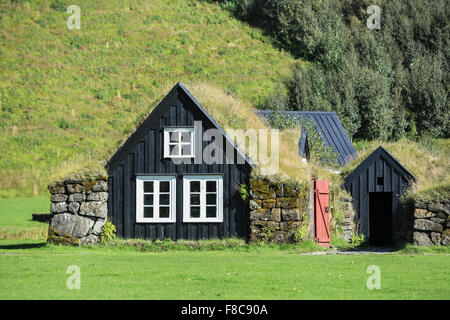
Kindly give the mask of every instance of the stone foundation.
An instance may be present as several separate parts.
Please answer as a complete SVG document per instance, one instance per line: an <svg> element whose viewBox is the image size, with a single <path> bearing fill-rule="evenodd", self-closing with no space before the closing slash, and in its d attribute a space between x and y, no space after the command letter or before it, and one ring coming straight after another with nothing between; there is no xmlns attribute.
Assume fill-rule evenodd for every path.
<svg viewBox="0 0 450 320"><path fill-rule="evenodd" d="M450 201L439 202L415 203L413 226L413 245L421 246L440 245L450 245Z"/></svg>
<svg viewBox="0 0 450 320"><path fill-rule="evenodd" d="M357 217L356 217L351 198L342 198L337 200L340 202L339 206L341 207L345 214L342 225L342 237L345 241L350 242L352 241L352 237L357 231Z"/></svg>
<svg viewBox="0 0 450 320"><path fill-rule="evenodd" d="M299 228L301 227L306 238L312 238L309 229L309 189L303 190L299 187L281 183L272 183L263 178L252 178L250 182L249 198L250 214L250 242L267 242L271 241L279 243L287 243L296 241L294 236Z"/></svg>
<svg viewBox="0 0 450 320"><path fill-rule="evenodd" d="M51 194L51 209L52 217L50 223L47 242L57 244L68 244L72 245L97 243L104 223L107 217L108 186L106 177L98 176L87 179L68 179L48 185L48 188Z"/></svg>

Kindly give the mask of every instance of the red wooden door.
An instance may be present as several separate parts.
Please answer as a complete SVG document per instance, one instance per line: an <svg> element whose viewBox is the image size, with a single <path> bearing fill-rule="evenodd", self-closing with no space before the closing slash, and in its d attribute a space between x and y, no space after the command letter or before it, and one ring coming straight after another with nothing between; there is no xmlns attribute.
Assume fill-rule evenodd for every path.
<svg viewBox="0 0 450 320"><path fill-rule="evenodd" d="M328 247L330 246L330 241L329 218L330 214L329 201L329 195L328 180L314 180L314 219L315 239L319 246Z"/></svg>

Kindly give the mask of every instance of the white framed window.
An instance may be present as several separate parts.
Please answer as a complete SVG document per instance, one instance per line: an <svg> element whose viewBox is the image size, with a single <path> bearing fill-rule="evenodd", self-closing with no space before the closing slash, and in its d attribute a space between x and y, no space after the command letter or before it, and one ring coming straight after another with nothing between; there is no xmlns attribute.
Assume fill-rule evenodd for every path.
<svg viewBox="0 0 450 320"><path fill-rule="evenodd" d="M183 191L184 195L183 208L183 222L223 222L223 180L222 176L212 175L193 175L183 177Z"/></svg>
<svg viewBox="0 0 450 320"><path fill-rule="evenodd" d="M138 176L136 179L136 222L175 222L176 218L176 176Z"/></svg>
<svg viewBox="0 0 450 320"><path fill-rule="evenodd" d="M164 128L164 158L194 158L194 135L195 131L194 128Z"/></svg>

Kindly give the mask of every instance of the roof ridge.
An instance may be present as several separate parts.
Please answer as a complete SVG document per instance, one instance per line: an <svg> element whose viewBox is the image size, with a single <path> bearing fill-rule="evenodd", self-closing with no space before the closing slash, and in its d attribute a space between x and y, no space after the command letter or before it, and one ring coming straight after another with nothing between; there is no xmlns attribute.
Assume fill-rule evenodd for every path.
<svg viewBox="0 0 450 320"><path fill-rule="evenodd" d="M163 104L179 89L186 94L186 95L193 103L206 117L222 134L225 138L235 149L238 154L240 154L249 165L253 167L255 166L252 160L248 157L246 153L242 151L236 143L232 140L230 138L222 128L207 111L200 104L193 96L189 91L181 82L177 82L171 90L166 94L162 100L158 102L156 106L146 117L135 129L129 136L119 147L114 154L110 157L105 166L105 168L109 168L111 164L121 157L121 156L129 151L131 141L136 138L140 135L145 134L143 127L148 124L154 121L153 116L159 112Z"/></svg>
<svg viewBox="0 0 450 320"><path fill-rule="evenodd" d="M307 114L338 114L334 111L315 111L297 110L280 110L280 112L285 113ZM254 111L256 113L260 113L262 112L267 113L271 113L276 111L278 110L262 109L264 110L259 109Z"/></svg>

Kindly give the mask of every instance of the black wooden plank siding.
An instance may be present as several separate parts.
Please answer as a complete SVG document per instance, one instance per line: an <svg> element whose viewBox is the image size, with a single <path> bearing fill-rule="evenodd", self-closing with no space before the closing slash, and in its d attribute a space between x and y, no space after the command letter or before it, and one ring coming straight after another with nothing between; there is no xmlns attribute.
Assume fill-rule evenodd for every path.
<svg viewBox="0 0 450 320"><path fill-rule="evenodd" d="M109 188L110 200L108 204L108 215L116 226L118 235L127 238L144 238L153 240L166 238L177 239L188 239L193 240L211 238L220 238L233 236L240 237L248 237L249 211L248 207L240 197L235 187L239 183L249 184L250 172L252 168L248 161L244 164L237 165L238 154L236 149L234 156L234 164L198 164L191 163L175 165L172 160L164 158L164 128L169 126L174 127L194 127L194 121L202 121L202 138L205 130L219 127L183 87L177 85L111 159L107 166L109 177ZM223 176L223 223L183 223L183 177L189 174L218 174ZM136 223L136 175L176 175L176 223ZM222 136L224 148L234 148L226 136ZM226 153L223 149L221 160L225 163ZM202 141L202 146L206 147L211 141Z"/></svg>
<svg viewBox="0 0 450 320"><path fill-rule="evenodd" d="M398 221L401 213L400 196L415 178L409 171L405 168L391 155L381 146L370 155L344 179L344 188L352 195L354 207L359 221L359 231L369 237L369 194L373 192L392 192L392 205L393 233L397 232L401 227ZM378 184L377 178L382 178L384 183Z"/></svg>

